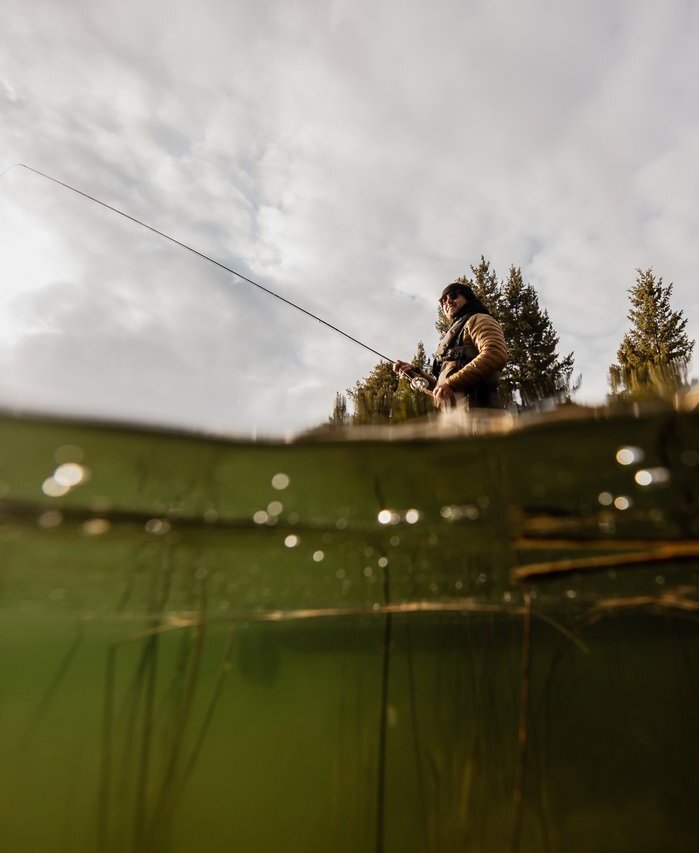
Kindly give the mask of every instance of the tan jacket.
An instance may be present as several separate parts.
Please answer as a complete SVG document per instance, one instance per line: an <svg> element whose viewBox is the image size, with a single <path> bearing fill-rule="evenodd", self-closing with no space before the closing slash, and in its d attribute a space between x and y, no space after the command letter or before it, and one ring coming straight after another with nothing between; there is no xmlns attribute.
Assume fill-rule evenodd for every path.
<svg viewBox="0 0 699 853"><path fill-rule="evenodd" d="M501 326L491 315L479 313L472 316L467 320L456 340L452 341L446 353L454 346L464 347L473 346L478 353L467 364L459 369L461 359L453 361L443 360L439 378L448 377L445 382L455 391L466 391L476 384L486 381L497 382L497 372L502 369L507 361L507 348ZM440 344L446 341L449 331ZM439 354L440 347L436 349Z"/></svg>

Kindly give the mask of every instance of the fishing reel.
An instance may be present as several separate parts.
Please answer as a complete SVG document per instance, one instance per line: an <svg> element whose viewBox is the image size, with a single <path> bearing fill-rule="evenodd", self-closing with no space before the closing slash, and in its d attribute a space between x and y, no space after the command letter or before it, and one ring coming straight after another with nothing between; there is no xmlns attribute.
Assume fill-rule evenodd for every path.
<svg viewBox="0 0 699 853"><path fill-rule="evenodd" d="M410 384L412 388L416 391L430 394L429 383L425 377L417 375L413 375L415 376L410 377Z"/></svg>

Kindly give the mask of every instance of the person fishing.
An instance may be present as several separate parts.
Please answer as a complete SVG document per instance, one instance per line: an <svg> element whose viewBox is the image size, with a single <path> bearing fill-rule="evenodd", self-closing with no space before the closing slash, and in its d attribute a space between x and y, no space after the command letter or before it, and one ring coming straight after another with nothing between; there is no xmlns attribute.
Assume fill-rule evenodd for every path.
<svg viewBox="0 0 699 853"><path fill-rule="evenodd" d="M452 408L458 404L464 404L469 408L502 408L498 393L499 372L507 362L507 347L501 327L469 286L457 281L446 285L438 302L451 324L437 346L431 374L415 368L411 363L400 360L394 361L394 370L410 377L418 376L425 380L432 393L434 405L442 409Z"/></svg>

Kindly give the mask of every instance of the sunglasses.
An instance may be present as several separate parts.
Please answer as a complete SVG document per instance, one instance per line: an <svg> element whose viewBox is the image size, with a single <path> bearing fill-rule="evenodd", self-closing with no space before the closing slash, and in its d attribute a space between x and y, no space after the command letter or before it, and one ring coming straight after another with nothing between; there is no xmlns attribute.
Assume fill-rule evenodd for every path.
<svg viewBox="0 0 699 853"><path fill-rule="evenodd" d="M456 301L458 297L464 295L459 291L455 290L449 292L443 297L439 300L440 305L444 305L448 301Z"/></svg>

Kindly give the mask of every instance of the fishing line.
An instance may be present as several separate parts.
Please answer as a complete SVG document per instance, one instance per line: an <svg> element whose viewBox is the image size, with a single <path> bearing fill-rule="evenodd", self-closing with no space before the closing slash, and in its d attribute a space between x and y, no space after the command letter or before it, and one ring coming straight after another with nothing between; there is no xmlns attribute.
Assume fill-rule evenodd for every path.
<svg viewBox="0 0 699 853"><path fill-rule="evenodd" d="M180 241L131 215L75 187L48 174L23 163L16 163L6 169L0 174L0 179L14 167L20 167L61 186L131 221L222 269L315 320L383 360L391 363L395 361L317 315L246 276L232 268L185 243Z"/></svg>

